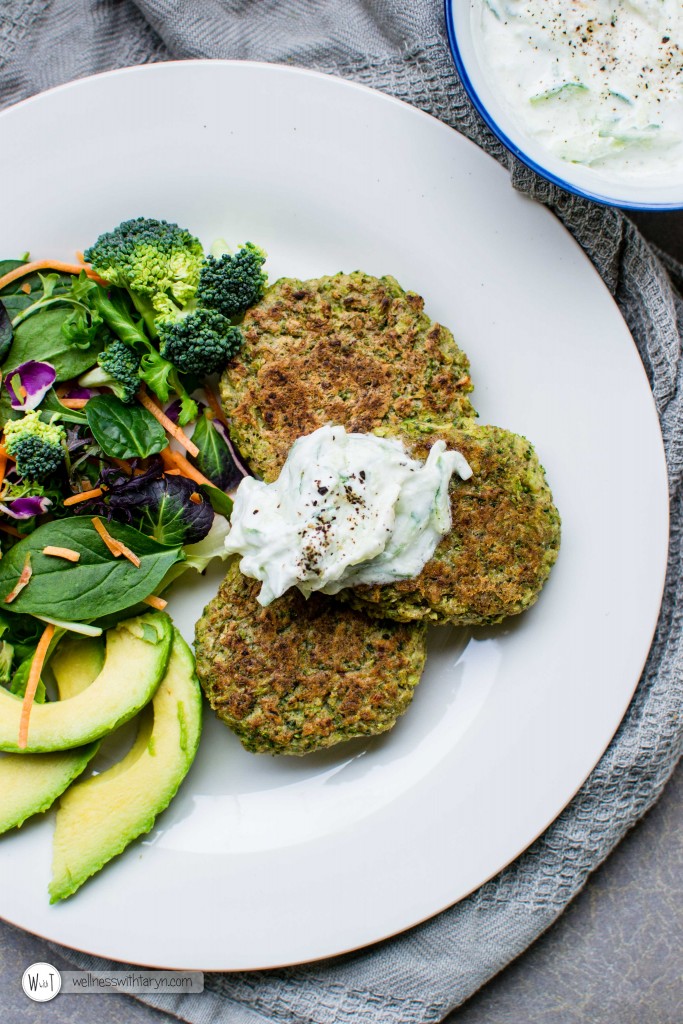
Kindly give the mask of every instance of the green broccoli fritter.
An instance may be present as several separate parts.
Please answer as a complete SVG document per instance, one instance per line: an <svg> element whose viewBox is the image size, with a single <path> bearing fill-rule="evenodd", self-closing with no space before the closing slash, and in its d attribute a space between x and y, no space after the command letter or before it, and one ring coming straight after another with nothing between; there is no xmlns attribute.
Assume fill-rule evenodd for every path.
<svg viewBox="0 0 683 1024"><path fill-rule="evenodd" d="M5 425L5 446L8 454L15 460L17 472L23 477L32 480L39 480L48 476L60 467L65 457L66 432L60 424L42 422L39 411L30 411L21 419L7 421Z"/></svg>
<svg viewBox="0 0 683 1024"><path fill-rule="evenodd" d="M196 626L197 675L213 709L250 751L300 755L356 737L375 735L389 730L409 706L422 673L426 656L426 629L422 623L404 624L368 618L319 593L307 600L294 588L264 609L256 601L260 583L242 575L234 559L215 598L210 602Z"/></svg>
<svg viewBox="0 0 683 1024"><path fill-rule="evenodd" d="M248 310L241 325L246 341L237 358L228 364L221 380L221 400L229 420L231 436L253 471L270 481L276 478L294 441L327 423L340 424L350 431L370 432L387 427L399 431L404 422L457 422L476 415L469 399L472 388L467 357L446 327L432 321L425 313L422 297L404 289L390 276L378 278L359 271L308 280L282 278L269 288L260 302Z"/></svg>
<svg viewBox="0 0 683 1024"><path fill-rule="evenodd" d="M118 338L105 347L98 357L98 367L88 372L80 378L79 383L85 387L94 387L105 386L110 388L123 402L128 403L132 402L139 390L141 382L139 373L140 369L140 356Z"/></svg>
<svg viewBox="0 0 683 1024"><path fill-rule="evenodd" d="M509 431L468 421L457 425L415 424L400 435L412 457L425 460L435 440L441 440L465 457L474 474L465 481L454 475L450 485L452 529L440 542L433 555L416 577L384 585L363 585L345 589L339 596L353 606L380 617L406 621L450 622L459 625L490 625L522 612L535 602L558 556L561 530L560 518L538 456L528 439Z"/></svg>

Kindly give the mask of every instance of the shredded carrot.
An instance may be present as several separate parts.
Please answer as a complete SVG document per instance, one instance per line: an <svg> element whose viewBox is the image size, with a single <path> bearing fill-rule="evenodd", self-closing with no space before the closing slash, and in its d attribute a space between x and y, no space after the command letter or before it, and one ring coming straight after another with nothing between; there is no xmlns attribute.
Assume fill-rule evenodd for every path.
<svg viewBox="0 0 683 1024"><path fill-rule="evenodd" d="M30 295L31 291L31 286L29 282L25 282L24 284L20 286L20 290L24 293L28 295Z"/></svg>
<svg viewBox="0 0 683 1024"><path fill-rule="evenodd" d="M216 419L218 419L224 426L228 427L227 419L217 396L207 384L204 389L208 403Z"/></svg>
<svg viewBox="0 0 683 1024"><path fill-rule="evenodd" d="M119 542L121 551L121 554L137 568L141 567L141 559L129 548L125 545Z"/></svg>
<svg viewBox="0 0 683 1024"><path fill-rule="evenodd" d="M48 652L49 646L55 631L55 625L50 622L45 628L37 645L35 653L31 664L22 705L19 729L18 744L19 749L25 749L27 745L30 715L44 662Z"/></svg>
<svg viewBox="0 0 683 1024"><path fill-rule="evenodd" d="M64 408L78 410L84 408L90 399L80 398L61 398L60 401Z"/></svg>
<svg viewBox="0 0 683 1024"><path fill-rule="evenodd" d="M144 603L160 611L164 610L168 603L166 600L155 595L150 595L143 600L143 604Z"/></svg>
<svg viewBox="0 0 683 1024"><path fill-rule="evenodd" d="M187 452L195 457L199 454L199 449L175 423L167 417L150 396L142 388L138 394L138 398L142 405L153 415L169 434L185 448Z"/></svg>
<svg viewBox="0 0 683 1024"><path fill-rule="evenodd" d="M77 250L75 253L76 258L78 263L81 264L85 264L85 260L83 251Z"/></svg>
<svg viewBox="0 0 683 1024"><path fill-rule="evenodd" d="M165 468L165 472L177 475L181 473L176 465L172 456L172 449L169 447L165 447L159 454Z"/></svg>
<svg viewBox="0 0 683 1024"><path fill-rule="evenodd" d="M70 496L63 501L64 506L69 506L94 498L100 497L104 492L104 487L97 487Z"/></svg>
<svg viewBox="0 0 683 1024"><path fill-rule="evenodd" d="M202 499L200 494L197 492L193 492L190 496L190 501L191 501L196 504L197 504L201 503Z"/></svg>
<svg viewBox="0 0 683 1024"><path fill-rule="evenodd" d="M25 263L4 275L0 279L0 291L10 284L24 276L43 270L50 270L77 275L84 271L88 277L106 287L109 283L97 275L89 265L71 264L57 260L40 260Z"/></svg>
<svg viewBox="0 0 683 1024"><path fill-rule="evenodd" d="M42 554L62 558L74 563L80 561L80 553L72 549L64 547L52 546L48 545L42 549Z"/></svg>
<svg viewBox="0 0 683 1024"><path fill-rule="evenodd" d="M114 557L120 557L122 553L120 542L111 536L104 525L99 518L93 517L91 520L95 529L102 539L108 549Z"/></svg>
<svg viewBox="0 0 683 1024"><path fill-rule="evenodd" d="M164 476L178 476L182 475L180 469L176 468L169 468L164 471Z"/></svg>
<svg viewBox="0 0 683 1024"><path fill-rule="evenodd" d="M32 575L32 570L30 562L30 552L27 552L24 566L18 579L14 587L6 596L4 600L8 604L14 601L19 594L28 584Z"/></svg>
<svg viewBox="0 0 683 1024"><path fill-rule="evenodd" d="M130 476L132 471L129 463L122 459L110 456L110 460L129 476Z"/></svg>
<svg viewBox="0 0 683 1024"><path fill-rule="evenodd" d="M141 560L134 552L121 542L117 540L109 533L104 525L99 518L93 516L92 521L94 527L113 556L118 557L122 556L129 560L134 565L139 568L141 564Z"/></svg>
<svg viewBox="0 0 683 1024"><path fill-rule="evenodd" d="M182 475L200 485L205 485L214 486L209 479L198 470L180 453L169 448L163 451L168 453L163 460L165 465L169 465L169 467L178 469Z"/></svg>
<svg viewBox="0 0 683 1024"><path fill-rule="evenodd" d="M14 527L8 524L0 523L0 531L4 532L14 537L21 539L23 536L16 527Z"/></svg>

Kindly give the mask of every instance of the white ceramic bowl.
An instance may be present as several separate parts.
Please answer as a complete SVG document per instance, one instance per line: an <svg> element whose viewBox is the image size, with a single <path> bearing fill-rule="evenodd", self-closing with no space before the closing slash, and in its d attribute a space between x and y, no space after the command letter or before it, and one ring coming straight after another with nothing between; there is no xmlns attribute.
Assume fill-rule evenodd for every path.
<svg viewBox="0 0 683 1024"><path fill-rule="evenodd" d="M679 181L662 185L634 182L615 183L597 170L586 166L570 163L555 156L521 128L511 115L500 95L483 68L475 47L472 28L472 14L484 0L445 0L445 13L449 42L457 71L475 107L491 129L511 152L534 171L568 191L603 204L631 209L660 211L683 209L683 173Z"/></svg>

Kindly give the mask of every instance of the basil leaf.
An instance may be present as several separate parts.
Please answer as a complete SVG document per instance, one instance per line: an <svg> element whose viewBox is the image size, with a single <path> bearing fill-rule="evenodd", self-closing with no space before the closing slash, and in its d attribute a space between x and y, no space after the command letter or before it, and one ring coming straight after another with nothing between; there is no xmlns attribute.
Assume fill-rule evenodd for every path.
<svg viewBox="0 0 683 1024"><path fill-rule="evenodd" d="M192 482L182 477L165 477L149 485L149 501L144 507L140 528L161 543L183 545L187 543L195 543L203 539L210 530L214 517L214 511L209 501L191 501L190 496L196 489Z"/></svg>
<svg viewBox="0 0 683 1024"><path fill-rule="evenodd" d="M200 541L208 534L214 519L214 513L209 501L196 501L197 486L190 480L181 476L158 476L152 479L149 473L139 476L133 476L120 486L113 487L108 497L107 507L116 518L126 517L128 522L133 521L142 532L167 545L183 545Z"/></svg>
<svg viewBox="0 0 683 1024"><path fill-rule="evenodd" d="M114 558L96 531L90 518L76 516L47 523L13 546L0 561L0 604L5 612L47 616L75 622L85 622L130 608L153 592L173 565L184 558L182 548L161 545L129 526L113 522L107 524L108 533L128 547L140 558L141 565L137 567L124 557ZM32 576L29 583L10 604L4 604L4 599L15 586L25 563L27 552L31 557ZM80 552L80 561L75 563L44 555L41 551L48 545L71 548Z"/></svg>
<svg viewBox="0 0 683 1024"><path fill-rule="evenodd" d="M163 428L152 414L138 404L127 405L114 395L99 395L91 398L85 408L88 424L94 437L106 455L122 459L135 458L144 458L158 453L169 444Z"/></svg>
<svg viewBox="0 0 683 1024"><path fill-rule="evenodd" d="M218 488L224 491L230 490L236 487L242 478L242 474L235 463L232 452L228 444L213 421L209 419L205 412L198 420L192 436L193 441L199 449L199 454L193 460L198 469Z"/></svg>
<svg viewBox="0 0 683 1024"><path fill-rule="evenodd" d="M67 307L45 309L30 316L14 328L14 337L3 372L13 369L20 364L29 360L48 362L55 368L57 382L69 380L82 374L96 363L101 346L98 344L86 349L74 348L67 339L62 329L72 315L72 309Z"/></svg>

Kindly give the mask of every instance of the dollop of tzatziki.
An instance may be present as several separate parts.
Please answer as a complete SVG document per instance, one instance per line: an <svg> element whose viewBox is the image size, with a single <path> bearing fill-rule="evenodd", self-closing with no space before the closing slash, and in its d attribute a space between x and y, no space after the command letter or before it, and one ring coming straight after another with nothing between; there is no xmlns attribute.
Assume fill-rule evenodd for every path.
<svg viewBox="0 0 683 1024"><path fill-rule="evenodd" d="M680 177L683 167L683 2L677 0L479 0L473 6L472 24L475 47L483 69L520 127L556 156L567 161L591 166L613 180Z"/></svg>
<svg viewBox="0 0 683 1024"><path fill-rule="evenodd" d="M462 453L446 449L445 441L435 441L424 464L410 457L400 441L359 433L347 433L342 426L325 426L294 442L278 479L269 484L246 477L237 488L226 547L228 552L241 555L240 568L243 574L263 582L258 600L265 607L294 585L307 597L315 590L334 595L345 587L365 583L382 584L417 576L451 526L449 483L454 471L467 480L473 473Z"/></svg>

